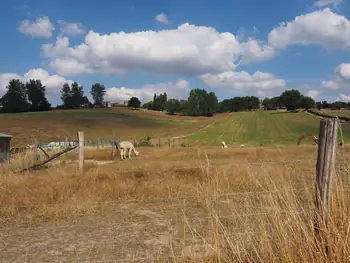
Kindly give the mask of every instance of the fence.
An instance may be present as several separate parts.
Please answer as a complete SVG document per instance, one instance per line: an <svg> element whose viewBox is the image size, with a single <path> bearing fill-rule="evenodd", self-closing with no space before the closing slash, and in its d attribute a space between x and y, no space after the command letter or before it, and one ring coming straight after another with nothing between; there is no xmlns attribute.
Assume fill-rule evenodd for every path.
<svg viewBox="0 0 350 263"><path fill-rule="evenodd" d="M316 192L315 203L319 216L315 219L315 230L325 249L320 251L327 251L329 240L319 231L325 223L328 228L330 224L330 199L332 192L332 173L333 175L337 130L337 120L322 120L319 141L319 148L317 164L317 178L315 187L302 185L292 188L243 192L227 192L215 194L202 193L184 196L174 196L154 198L143 198L102 202L60 202L29 205L14 205L0 206L0 213L10 212L19 216L26 211L38 210L44 215L55 214L69 209L71 217L69 221L59 220L60 224L48 223L38 226L25 227L5 226L0 229L5 241L2 251L1 261L48 262L54 260L62 262L127 262L155 261L160 258L167 259L174 257L178 260L199 260L206 257L219 256L213 237L231 245L233 256L241 257L260 242L273 240L275 242L282 237L278 233L283 232L289 240L282 244L290 249L295 246L293 231L302 231L297 226L315 215L314 205L310 203L283 205L284 198L312 197ZM258 165L299 164L310 160L296 160L282 162L248 163L249 166ZM84 210L100 211L100 217L82 218L78 215ZM80 161L84 161L84 137L80 134L80 144L75 142L74 147L80 146ZM137 173L138 169L119 172L122 173ZM231 166L243 167L244 163L232 163ZM346 187L336 191L349 192L350 188ZM211 233L205 233L204 229L214 228ZM291 225L291 218L295 219L297 224ZM206 166L196 168L208 171ZM79 162L82 173L84 163ZM270 201L282 199L282 203ZM106 178L106 184L111 182ZM68 187L80 187L76 185Z"/></svg>

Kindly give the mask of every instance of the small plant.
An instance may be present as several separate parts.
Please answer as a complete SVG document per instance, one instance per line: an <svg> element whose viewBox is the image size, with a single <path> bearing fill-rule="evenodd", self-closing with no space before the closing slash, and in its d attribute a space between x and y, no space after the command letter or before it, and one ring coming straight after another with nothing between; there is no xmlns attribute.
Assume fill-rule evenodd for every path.
<svg viewBox="0 0 350 263"><path fill-rule="evenodd" d="M183 143L182 144L181 142L180 147L188 147Z"/></svg>

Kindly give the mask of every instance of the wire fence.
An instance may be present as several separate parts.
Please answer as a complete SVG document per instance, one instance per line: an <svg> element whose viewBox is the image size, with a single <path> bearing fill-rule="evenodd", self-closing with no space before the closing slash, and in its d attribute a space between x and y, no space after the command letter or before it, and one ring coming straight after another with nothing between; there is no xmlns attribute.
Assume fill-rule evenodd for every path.
<svg viewBox="0 0 350 263"><path fill-rule="evenodd" d="M116 200L86 202L73 198L66 202L44 203L31 203L29 198L21 204L12 203L7 205L0 205L0 216L11 210L16 219L12 224L0 218L0 241L4 244L0 249L0 261L5 262L23 261L28 262L136 262L157 260L158 254L162 257L187 260L196 258L195 253L185 253L186 248L198 245L212 245L211 236L207 233L214 225L220 236L238 247L243 247L250 243L256 243L273 239L276 228L290 228L290 218L297 218L300 223L311 218L315 212L311 197L314 193L314 185L306 185L302 183L294 183L293 188L265 189L257 177L256 182L262 190L234 192L220 192L213 194L203 193L188 195L151 197L127 198L122 197ZM249 169L254 166L263 167L280 165L291 170L304 165L303 171L314 174L316 160L311 158L282 161L234 162L227 164L219 164L220 168L245 167ZM133 169L116 169L109 176L134 173L164 173L169 169L180 171L198 169L207 172L218 167L209 162L202 165L175 167L177 166ZM42 148L75 146L77 141L41 144ZM85 140L85 145L112 147L114 141L92 141ZM31 221L31 212L35 210L42 211L42 218L36 222ZM66 218L60 218L57 208L71 210ZM287 200L294 201L307 197L309 202L286 204ZM350 190L350 186L345 185L336 190L347 194ZM347 173L347 165L339 164L338 170ZM49 219L51 215L55 219L52 223ZM23 222L30 221L30 225L26 226ZM269 205L268 200L277 201ZM92 214L85 217L85 211ZM21 222L21 216L28 217ZM45 223L45 215L49 218ZM19 178L25 181L25 176Z"/></svg>

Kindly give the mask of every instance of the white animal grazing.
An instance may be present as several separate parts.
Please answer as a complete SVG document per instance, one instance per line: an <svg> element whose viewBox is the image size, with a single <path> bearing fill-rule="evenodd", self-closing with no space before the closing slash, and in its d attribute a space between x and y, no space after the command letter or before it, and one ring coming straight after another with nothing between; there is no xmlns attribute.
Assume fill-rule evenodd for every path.
<svg viewBox="0 0 350 263"><path fill-rule="evenodd" d="M222 142L223 148L228 148L225 142L223 140Z"/></svg>
<svg viewBox="0 0 350 263"><path fill-rule="evenodd" d="M134 146L131 142L127 141L123 141L119 142L120 141L115 141L116 148L120 151L120 156L122 160L125 159L126 159L126 153L128 149L128 157L130 160L131 156L131 152L133 151L137 157L139 154L138 150L137 152Z"/></svg>

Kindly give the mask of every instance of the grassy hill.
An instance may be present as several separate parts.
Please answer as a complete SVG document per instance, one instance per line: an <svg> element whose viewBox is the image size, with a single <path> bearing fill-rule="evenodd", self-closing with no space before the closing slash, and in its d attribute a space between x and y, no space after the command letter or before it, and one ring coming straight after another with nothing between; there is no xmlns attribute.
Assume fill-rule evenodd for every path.
<svg viewBox="0 0 350 263"><path fill-rule="evenodd" d="M64 141L67 135L69 140L76 139L76 131L84 131L86 140L111 140L114 134L116 138L123 139L136 140L149 137L158 141L159 136L164 143L171 137L185 135L190 135L177 141L190 145L219 145L223 139L227 144L264 145L295 145L302 133L318 135L319 123L319 118L310 114L302 112L298 113L290 113L283 111L263 111L241 112L229 114L218 114L212 118L204 117L171 116L162 112L138 110L132 110L125 108L114 108L110 109L59 110L48 112L42 112L15 114L6 114L0 115L0 132L14 135L13 144L32 143L35 137L41 142L58 141ZM345 141L350 138L350 124L342 124ZM309 139L305 139L303 143L314 143Z"/></svg>

